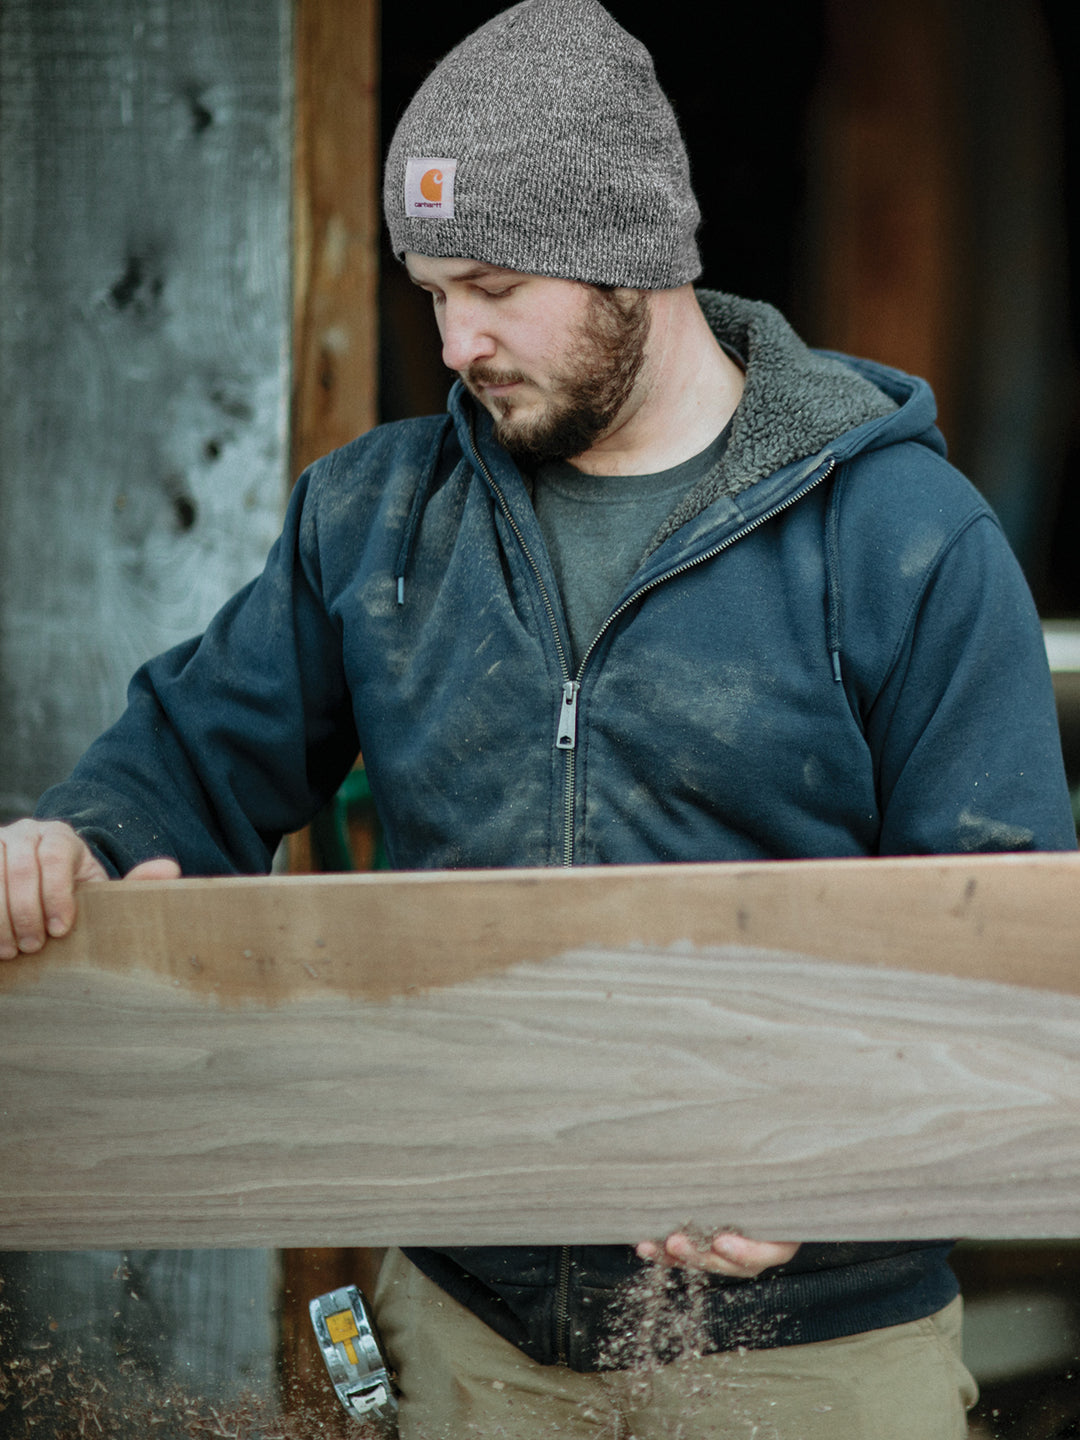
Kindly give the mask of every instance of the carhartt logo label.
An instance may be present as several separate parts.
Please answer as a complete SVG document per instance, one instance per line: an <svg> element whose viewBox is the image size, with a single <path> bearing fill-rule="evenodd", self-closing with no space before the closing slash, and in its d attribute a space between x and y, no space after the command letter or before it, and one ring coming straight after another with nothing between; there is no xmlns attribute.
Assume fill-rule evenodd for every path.
<svg viewBox="0 0 1080 1440"><path fill-rule="evenodd" d="M408 157L405 178L405 209L407 215L422 218L454 218L454 181L457 160L437 157Z"/></svg>

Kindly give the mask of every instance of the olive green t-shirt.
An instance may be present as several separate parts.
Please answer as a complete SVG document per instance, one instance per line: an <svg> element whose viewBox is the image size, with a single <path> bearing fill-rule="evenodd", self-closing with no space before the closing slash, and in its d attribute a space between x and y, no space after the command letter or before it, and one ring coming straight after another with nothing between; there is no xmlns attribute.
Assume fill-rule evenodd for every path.
<svg viewBox="0 0 1080 1440"><path fill-rule="evenodd" d="M553 565L571 634L575 669L616 605L662 523L685 494L720 465L727 440L727 427L704 451L675 467L653 474L608 477L582 473L568 462L552 462L539 467L533 476L533 502Z"/></svg>

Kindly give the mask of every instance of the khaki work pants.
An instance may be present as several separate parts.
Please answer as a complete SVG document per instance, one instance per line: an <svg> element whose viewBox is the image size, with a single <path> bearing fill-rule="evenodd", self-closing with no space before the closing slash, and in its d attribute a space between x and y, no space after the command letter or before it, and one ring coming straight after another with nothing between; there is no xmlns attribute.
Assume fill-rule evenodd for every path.
<svg viewBox="0 0 1080 1440"><path fill-rule="evenodd" d="M726 1353L640 1372L580 1373L530 1360L438 1288L396 1250L388 1252L373 1299L383 1339L400 1380L400 1440L541 1440L552 1435L564 1440L960 1440L967 1435L966 1411L977 1399L976 1385L960 1360L961 1300L926 1319L833 1341L768 1350Z"/></svg>

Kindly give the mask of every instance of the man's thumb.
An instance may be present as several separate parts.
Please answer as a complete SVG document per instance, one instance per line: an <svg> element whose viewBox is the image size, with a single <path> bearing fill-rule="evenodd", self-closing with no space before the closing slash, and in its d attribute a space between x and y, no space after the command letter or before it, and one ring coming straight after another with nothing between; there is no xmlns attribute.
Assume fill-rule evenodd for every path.
<svg viewBox="0 0 1080 1440"><path fill-rule="evenodd" d="M180 878L181 872L179 864L171 858L162 857L149 860L133 867L124 878L134 880L171 880Z"/></svg>

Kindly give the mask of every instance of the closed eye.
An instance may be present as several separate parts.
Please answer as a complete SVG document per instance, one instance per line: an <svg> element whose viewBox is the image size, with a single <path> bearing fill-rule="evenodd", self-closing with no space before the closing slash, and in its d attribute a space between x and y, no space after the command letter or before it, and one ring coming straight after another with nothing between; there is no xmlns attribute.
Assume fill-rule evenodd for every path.
<svg viewBox="0 0 1080 1440"><path fill-rule="evenodd" d="M496 299L503 298L513 293L518 287L519 282L504 282L490 281L473 282L473 288L487 298Z"/></svg>

